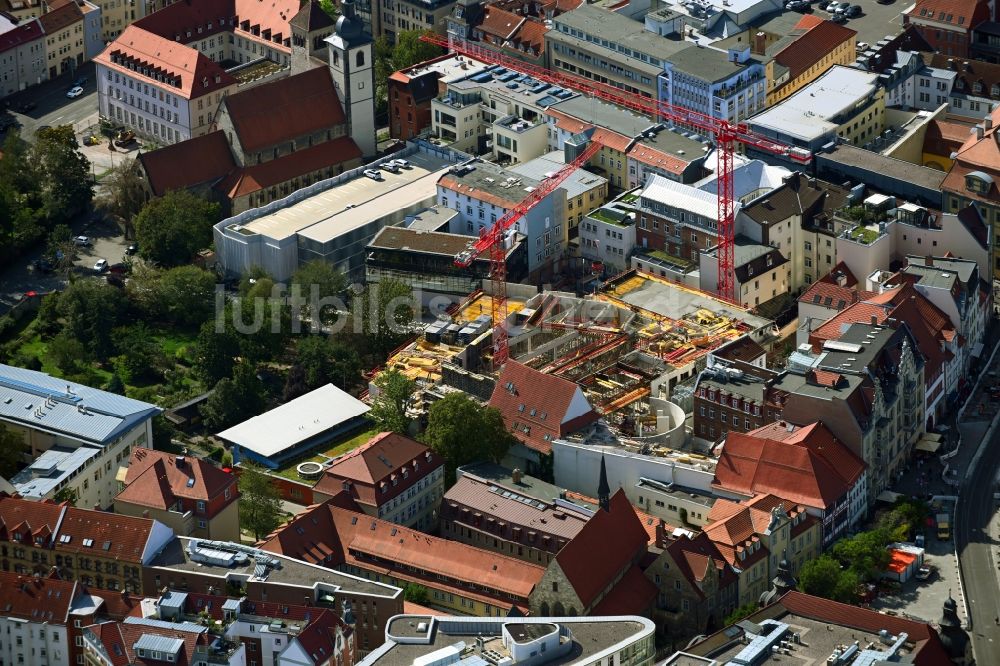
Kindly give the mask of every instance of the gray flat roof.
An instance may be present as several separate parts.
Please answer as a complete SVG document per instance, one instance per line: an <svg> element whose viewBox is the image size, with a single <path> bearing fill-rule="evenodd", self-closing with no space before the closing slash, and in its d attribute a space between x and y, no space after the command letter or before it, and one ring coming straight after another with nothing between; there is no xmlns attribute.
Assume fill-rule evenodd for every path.
<svg viewBox="0 0 1000 666"><path fill-rule="evenodd" d="M484 192L515 204L520 202L531 192L531 188L536 188L542 183L538 180L527 176L523 176L491 162L478 159L468 164L473 167L460 174L448 173L442 175L465 186L462 193L474 198L477 192Z"/></svg>
<svg viewBox="0 0 1000 666"><path fill-rule="evenodd" d="M875 152L864 150L848 144L840 144L830 152L818 154L817 158L825 158L837 163L862 169L912 183L917 186L933 190L939 190L948 173L885 156Z"/></svg>
<svg viewBox="0 0 1000 666"><path fill-rule="evenodd" d="M99 444L103 444L126 432L136 425L164 411L154 405L51 376L46 373L0 364L0 421L8 421L33 430L41 430Z"/></svg>
<svg viewBox="0 0 1000 666"><path fill-rule="evenodd" d="M728 78L752 65L759 64L758 60L751 58L743 63L734 62L729 59L727 51L716 48L693 45L674 54L669 58L674 70L711 82L716 82Z"/></svg>
<svg viewBox="0 0 1000 666"><path fill-rule="evenodd" d="M558 26L564 25L584 32L598 39L607 40L610 44L626 46L639 51L648 56L668 61L671 56L690 44L681 39L674 39L658 35L645 29L644 23L634 20L615 12L584 3L575 9L561 14L553 19L554 27L545 39L570 40L589 45L594 49L618 50L587 40L575 38L561 31ZM622 55L623 63L630 67L642 67L654 73L662 70L658 63L646 63L642 60Z"/></svg>
<svg viewBox="0 0 1000 666"><path fill-rule="evenodd" d="M426 616L398 616L391 619L386 628L399 626L403 632L399 635L418 642L399 644L391 640L371 653L360 664L364 666L412 666L414 660L462 641L468 646L475 646L477 637L481 636L490 648L492 642L499 643L504 624L558 625L561 629L568 629L573 645L568 654L545 662L546 666L564 666L581 663L593 663L598 655L620 649L652 634L655 625L647 619L633 616L570 618L491 618L469 617L435 617L428 622L428 639L422 639L408 627L410 622L429 621Z"/></svg>
<svg viewBox="0 0 1000 666"><path fill-rule="evenodd" d="M546 175L558 171L565 166L564 155L563 151L552 151L537 158L509 167L508 171L539 181L546 177ZM567 198L570 199L578 197L607 182L606 178L581 168L576 170L561 183L560 187L566 190Z"/></svg>
<svg viewBox="0 0 1000 666"><path fill-rule="evenodd" d="M550 108L564 113L584 122L600 127L612 130L629 137L633 137L656 124L650 117L634 113L619 106L592 98L576 97L558 103Z"/></svg>
<svg viewBox="0 0 1000 666"><path fill-rule="evenodd" d="M435 196L437 178L446 170L450 163L424 152L417 152L406 157L412 167L397 174L381 171L383 180L376 181L364 176L357 177L269 214L264 214L243 225L246 231L280 240L296 234L321 243L327 242L343 234L393 212Z"/></svg>
<svg viewBox="0 0 1000 666"><path fill-rule="evenodd" d="M933 265L928 267L925 263L925 256L907 255L908 264L903 270L908 273L919 274L923 276L933 273L941 274L947 272L956 274L961 282L967 284L971 279L978 266L977 261L951 257L932 257Z"/></svg>
<svg viewBox="0 0 1000 666"><path fill-rule="evenodd" d="M325 583L338 587L345 592L390 598L396 597L401 592L399 588L361 578L297 560L280 554L268 553L269 557L280 560L282 564L281 568L271 569L266 577L268 582L302 587L312 589L318 583ZM243 566L229 567L219 566L191 560L187 550L190 537L178 537L169 543L153 560L148 566L157 569L170 570L224 578L231 574L254 575L255 563L251 560Z"/></svg>
<svg viewBox="0 0 1000 666"><path fill-rule="evenodd" d="M12 477L10 481L20 495L31 499L42 498L66 479L88 465L90 461L101 453L101 448L83 446L73 449L61 446L56 446L45 451L28 466Z"/></svg>

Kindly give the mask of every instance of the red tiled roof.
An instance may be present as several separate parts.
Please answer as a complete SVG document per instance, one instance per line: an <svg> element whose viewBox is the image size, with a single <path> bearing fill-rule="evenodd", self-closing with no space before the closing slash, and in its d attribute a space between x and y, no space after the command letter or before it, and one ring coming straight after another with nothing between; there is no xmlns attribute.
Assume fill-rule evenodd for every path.
<svg viewBox="0 0 1000 666"><path fill-rule="evenodd" d="M210 133L145 153L140 153L137 159L142 165L153 193L157 196L162 196L168 191L184 189L205 183L215 183L237 168L224 132L219 129Z"/></svg>
<svg viewBox="0 0 1000 666"><path fill-rule="evenodd" d="M163 72L167 77L180 79L180 86L170 88L176 95L189 99L195 99L236 83L235 79L209 58L195 49L145 30L132 23L93 61L131 77L142 77L159 87L169 85L112 60L122 58L136 63L153 71ZM181 6L187 3L176 3Z"/></svg>
<svg viewBox="0 0 1000 666"><path fill-rule="evenodd" d="M210 501L230 490L230 497L227 504L237 500L239 493L236 487L236 477L201 459L191 456L186 456L182 467L178 467L177 457L167 453L140 447L133 451L124 482L125 487L115 500L164 509L173 506L179 497L194 500Z"/></svg>
<svg viewBox="0 0 1000 666"><path fill-rule="evenodd" d="M811 27L803 34L773 56L776 62L788 68L790 73L790 80L794 80L808 70L842 44L856 38L856 31L828 20L821 20Z"/></svg>
<svg viewBox="0 0 1000 666"><path fill-rule="evenodd" d="M924 140L923 152L949 157L953 153L959 150L968 137L972 128L968 125L943 119L934 119L928 125Z"/></svg>
<svg viewBox="0 0 1000 666"><path fill-rule="evenodd" d="M82 588L86 593L103 601L100 611L101 615L114 620L120 620L135 613L140 606L143 597L127 594L120 591L104 590L96 588Z"/></svg>
<svg viewBox="0 0 1000 666"><path fill-rule="evenodd" d="M351 137L346 136L317 144L260 164L248 166L233 172L216 186L231 199L250 194L329 167L339 166L362 157L362 152Z"/></svg>
<svg viewBox="0 0 1000 666"><path fill-rule="evenodd" d="M44 38L44 33L41 23L36 19L30 19L25 22L6 32L0 34L0 54L28 42Z"/></svg>
<svg viewBox="0 0 1000 666"><path fill-rule="evenodd" d="M446 173L439 178L438 185L469 197L469 198L482 201L505 209L510 209L521 201L516 195L522 191L515 188L511 188L511 197L500 196L496 193L477 188L463 182L450 173Z"/></svg>
<svg viewBox="0 0 1000 666"><path fill-rule="evenodd" d="M598 510L574 539L561 549L555 559L585 607L589 608L599 594L607 588L634 560L639 551L645 550L648 543L648 535L636 515L623 490L619 489L610 500L609 511Z"/></svg>
<svg viewBox="0 0 1000 666"><path fill-rule="evenodd" d="M688 581L692 588L704 599L704 595L701 585L705 577L709 572L709 563L713 563L715 569L721 576L719 587L721 589L737 581L737 577L734 571L728 566L725 558L716 544L712 542L703 531L693 538L683 535L669 544L666 549L681 573Z"/></svg>
<svg viewBox="0 0 1000 666"><path fill-rule="evenodd" d="M927 20L949 25L955 29L968 31L973 29L983 22L989 20L990 12L988 3L984 0L917 0L913 7L905 14L912 19Z"/></svg>
<svg viewBox="0 0 1000 666"><path fill-rule="evenodd" d="M658 589L642 572L638 566L632 565L606 596L594 606L589 615L597 616L646 615L657 594Z"/></svg>
<svg viewBox="0 0 1000 666"><path fill-rule="evenodd" d="M319 67L227 96L222 104L233 125L241 147L245 153L253 153L289 140L343 125L347 120L328 67Z"/></svg>
<svg viewBox="0 0 1000 666"><path fill-rule="evenodd" d="M640 140L627 153L629 157L641 163L661 169L676 174L682 174L685 168L689 165L689 161L683 160L675 156L660 150L644 145Z"/></svg>
<svg viewBox="0 0 1000 666"><path fill-rule="evenodd" d="M21 619L31 622L65 626L68 622L70 608L79 591L76 581L66 581L53 578L26 576L11 572L0 572L0 611L5 617Z"/></svg>
<svg viewBox="0 0 1000 666"><path fill-rule="evenodd" d="M829 273L812 284L798 299L800 303L817 305L838 310L842 310L849 305L873 295L873 292L857 289L858 280L843 262L839 262ZM836 276L839 272L844 278L844 285L838 285Z"/></svg>
<svg viewBox="0 0 1000 666"><path fill-rule="evenodd" d="M38 19L47 35L52 35L83 19L83 13L78 5L74 2L70 2L43 14Z"/></svg>
<svg viewBox="0 0 1000 666"><path fill-rule="evenodd" d="M591 407L577 383L550 374L546 374L515 361L508 361L502 371L488 405L500 411L506 425L517 438L530 448L543 453L551 452L552 440L562 437L597 420L599 416Z"/></svg>
<svg viewBox="0 0 1000 666"><path fill-rule="evenodd" d="M121 646L128 657L128 663L138 666L161 666L164 662L160 660L154 660L149 657L139 657L135 650L134 646L143 635L154 635L179 639L184 642L177 659L174 663L178 666L189 666L195 663L195 646L208 646L215 637L208 632L200 633L181 631L171 628L156 627L142 624L136 624L118 623L120 635L120 639L123 643ZM113 646L106 646L107 651L110 655L114 650Z"/></svg>
<svg viewBox="0 0 1000 666"><path fill-rule="evenodd" d="M544 38L549 29L545 24L537 20L528 19L515 32L510 39L512 50L520 50L521 45L531 51L534 56L542 53L544 49Z"/></svg>
<svg viewBox="0 0 1000 666"><path fill-rule="evenodd" d="M21 532L21 541L34 540L34 537L44 535L47 541L63 515L66 507L52 502L39 502L13 497L0 493L0 538L7 541L11 541L15 532Z"/></svg>
<svg viewBox="0 0 1000 666"><path fill-rule="evenodd" d="M133 24L144 30L161 36L173 41L178 37L185 43L198 39L202 39L222 31L235 31L242 37L250 40L269 44L274 48L286 52L290 49L283 43L290 38L289 22L300 10L299 0L199 0L195 2L175 2L138 20ZM249 22L249 27L259 27L258 35L240 28L244 21Z"/></svg>
<svg viewBox="0 0 1000 666"><path fill-rule="evenodd" d="M126 666L132 663L129 654L125 651L131 648L127 645L121 629L122 625L118 622L105 622L88 626L88 630L94 634L98 641L104 648L113 666Z"/></svg>
<svg viewBox="0 0 1000 666"><path fill-rule="evenodd" d="M643 511L638 507L633 504L633 509L647 534L649 543L655 543L657 539L657 526L661 523L661 519ZM598 506L598 500L578 492L566 490L566 499L573 501L579 501L594 506ZM669 533L675 529L673 526L663 522L664 529Z"/></svg>
<svg viewBox="0 0 1000 666"><path fill-rule="evenodd" d="M405 492L422 478L444 464L443 459L424 445L406 436L390 432L383 432L370 439L366 444L336 460L326 471L313 490L332 496L342 492L344 480L351 481L350 495L361 503L376 506L389 502ZM405 468L407 472L406 478L401 474Z"/></svg>
<svg viewBox="0 0 1000 666"><path fill-rule="evenodd" d="M895 635L906 633L910 639L916 643L914 662L915 666L938 666L951 663L938 634L929 624L905 619L897 616L886 615L867 609L801 593L793 590L782 596L778 603L791 613L826 623L853 628L875 634L884 629Z"/></svg>
<svg viewBox="0 0 1000 666"><path fill-rule="evenodd" d="M1000 201L1000 139L1000 105L990 113L993 124L992 128L985 131L983 139L978 139L976 133L972 133L957 152L955 162L942 183L942 190L959 193L963 196L974 200L994 202ZM989 191L984 194L969 191L966 187L965 178L971 171L983 171L994 179Z"/></svg>
<svg viewBox="0 0 1000 666"><path fill-rule="evenodd" d="M116 558L123 562L140 563L154 524L154 520L72 507L68 507L59 528L59 537L55 544L55 550L80 554L92 554L99 557ZM62 541L66 537L70 537L68 542Z"/></svg>
<svg viewBox="0 0 1000 666"><path fill-rule="evenodd" d="M353 508L344 508L355 503L343 492L328 502L311 507L274 532L259 546L265 550L298 558L310 563L331 567L346 563L368 570L384 572L395 577L439 587L451 585L446 579L459 581L464 585L480 585L478 592L472 592L465 587L460 588L463 595L474 596L495 605L499 602L497 594L490 595L491 590L504 595L513 595L518 601L510 602L523 604L546 570L540 566L457 542L429 535L416 530L368 516Z"/></svg>
<svg viewBox="0 0 1000 666"><path fill-rule="evenodd" d="M824 19L818 16L811 14L804 14L796 24L793 29L800 30L805 30L807 31L824 22Z"/></svg>
<svg viewBox="0 0 1000 666"><path fill-rule="evenodd" d="M485 34L499 38L499 44L508 39L526 19L526 18L500 8L491 6L486 6L481 23L476 28Z"/></svg>
<svg viewBox="0 0 1000 666"><path fill-rule="evenodd" d="M832 506L849 491L864 472L865 465L820 422L790 430L779 422L747 433L730 432L716 467L714 484L727 490L749 495L759 493L771 494L794 503L822 509Z"/></svg>

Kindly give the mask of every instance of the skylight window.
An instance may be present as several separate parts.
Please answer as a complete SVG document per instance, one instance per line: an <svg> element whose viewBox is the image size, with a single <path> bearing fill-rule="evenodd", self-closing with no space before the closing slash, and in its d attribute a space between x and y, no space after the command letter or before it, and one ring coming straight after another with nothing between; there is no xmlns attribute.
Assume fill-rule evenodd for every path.
<svg viewBox="0 0 1000 666"><path fill-rule="evenodd" d="M94 539L84 538L82 544L83 542L83 546L88 547L92 547L94 542Z"/></svg>

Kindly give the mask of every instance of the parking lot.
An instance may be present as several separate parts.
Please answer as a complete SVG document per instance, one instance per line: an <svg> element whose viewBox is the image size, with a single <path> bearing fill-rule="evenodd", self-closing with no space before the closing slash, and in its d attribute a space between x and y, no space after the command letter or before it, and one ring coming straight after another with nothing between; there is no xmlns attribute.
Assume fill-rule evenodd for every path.
<svg viewBox="0 0 1000 666"><path fill-rule="evenodd" d="M844 24L857 32L857 41L872 44L887 36L897 35L902 29L902 23L901 12L908 8L912 3L901 0L893 0L888 4L880 4L873 0L851 0L851 4L857 4L861 6L863 12L861 16L849 20ZM815 2L806 11L825 19L831 18L831 14L822 9L828 3L824 2Z"/></svg>
<svg viewBox="0 0 1000 666"><path fill-rule="evenodd" d="M898 592L880 595L870 604L873 609L927 621L935 622L941 617L943 601L950 595L954 598L959 599L960 589L958 563L952 538L938 539L933 528L928 528L926 532L925 553L924 562L935 570L931 577L925 581L920 581L913 578L904 583ZM940 512L953 511L953 504L945 503L941 505ZM959 603L959 617L966 621L964 604Z"/></svg>

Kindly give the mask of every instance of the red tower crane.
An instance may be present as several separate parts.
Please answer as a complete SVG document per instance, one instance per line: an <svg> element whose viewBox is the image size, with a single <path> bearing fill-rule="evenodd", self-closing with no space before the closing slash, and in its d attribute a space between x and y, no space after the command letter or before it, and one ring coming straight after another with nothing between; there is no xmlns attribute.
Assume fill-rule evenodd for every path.
<svg viewBox="0 0 1000 666"><path fill-rule="evenodd" d="M716 145L717 158L718 276L717 289L719 296L731 302L737 302L734 278L734 224L735 210L733 172L735 147L737 143L787 157L795 162L806 164L811 161L811 153L801 148L791 147L753 132L743 123L736 124L695 111L621 90L613 86L579 76L551 70L519 60L499 52L453 36L446 38L431 34L420 37L425 41L477 60L524 73L541 82L585 94L637 112L657 120L666 120L712 135ZM541 196L535 191L488 230L484 232L470 250L455 258L458 265L467 266L483 252L490 251L492 273L505 275L503 235L532 206L561 183L572 171L580 166L577 159L545 184L559 180ZM497 294L498 285L494 277L493 315L495 348L494 365L498 366L507 360L507 334L502 325L506 315L505 287L501 287L499 304ZM490 241L501 246L498 265L495 253ZM592 141L587 150L591 155L601 146Z"/></svg>

